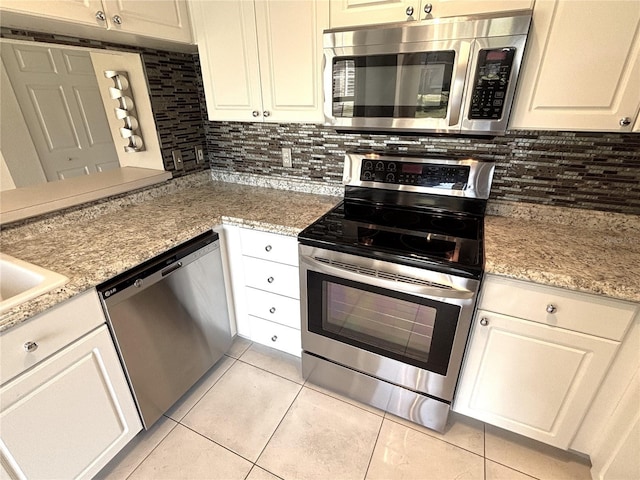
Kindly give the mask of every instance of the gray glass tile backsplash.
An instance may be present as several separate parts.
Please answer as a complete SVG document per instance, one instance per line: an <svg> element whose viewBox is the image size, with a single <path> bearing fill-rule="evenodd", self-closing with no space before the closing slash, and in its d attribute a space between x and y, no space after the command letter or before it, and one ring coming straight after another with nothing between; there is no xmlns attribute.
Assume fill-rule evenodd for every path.
<svg viewBox="0 0 640 480"><path fill-rule="evenodd" d="M1 35L15 38L130 51L141 53L146 67L152 105L160 138L165 169L173 171L171 152L175 148L182 150L185 167L184 172L174 172L175 176L205 169L210 165L195 165L194 146L202 144L209 159L211 168L233 172L286 177L340 184L344 151L360 149L401 153L471 155L496 162L496 172L492 189L491 199L591 209L621 213L640 214L640 134L532 131L509 131L506 136L489 138L466 137L339 133L324 126L305 124L279 124L228 122L211 122L207 120L198 56L150 49L110 44L103 42L13 30L2 28ZM282 168L281 147L292 147L293 168Z"/></svg>

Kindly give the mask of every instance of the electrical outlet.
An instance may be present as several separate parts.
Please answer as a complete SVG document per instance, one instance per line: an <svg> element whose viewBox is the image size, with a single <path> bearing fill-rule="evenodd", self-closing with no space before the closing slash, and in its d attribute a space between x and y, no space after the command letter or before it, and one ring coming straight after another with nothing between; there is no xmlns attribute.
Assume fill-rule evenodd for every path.
<svg viewBox="0 0 640 480"><path fill-rule="evenodd" d="M172 154L174 165L176 171L181 170L184 168L181 152L178 150L174 150L173 149Z"/></svg>
<svg viewBox="0 0 640 480"><path fill-rule="evenodd" d="M292 153L291 148L282 148L282 163L283 167L286 167L291 168L292 166Z"/></svg>
<svg viewBox="0 0 640 480"><path fill-rule="evenodd" d="M196 146L195 147L195 152L196 164L200 164L204 163L204 154L203 147L200 145Z"/></svg>

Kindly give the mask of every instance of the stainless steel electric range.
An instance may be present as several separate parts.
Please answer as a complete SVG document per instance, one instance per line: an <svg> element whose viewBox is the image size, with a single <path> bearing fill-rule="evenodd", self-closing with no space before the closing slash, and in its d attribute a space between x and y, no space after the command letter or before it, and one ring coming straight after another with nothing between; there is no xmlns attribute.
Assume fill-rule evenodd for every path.
<svg viewBox="0 0 640 480"><path fill-rule="evenodd" d="M456 385L483 271L483 230L484 214L494 169L494 164L471 159L398 157L375 154L348 154L345 158L344 174L345 196L341 203L299 234L299 245L302 319L302 375L311 382L436 430L443 432Z"/></svg>

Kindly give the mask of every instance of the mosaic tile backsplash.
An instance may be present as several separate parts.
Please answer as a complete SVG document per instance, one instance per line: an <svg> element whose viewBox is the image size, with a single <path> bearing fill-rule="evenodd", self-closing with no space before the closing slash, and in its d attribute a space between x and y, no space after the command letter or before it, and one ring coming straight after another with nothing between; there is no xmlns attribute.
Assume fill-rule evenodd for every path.
<svg viewBox="0 0 640 480"><path fill-rule="evenodd" d="M522 131L509 131L506 136L488 138L439 136L411 136L339 133L326 127L313 125L211 122L205 127L212 168L265 175L288 176L339 183L341 179L343 154L347 151L357 149L426 155L431 154L467 155L496 162L496 171L492 188L491 199L534 203L635 214L640 214L640 134L630 134ZM280 154L282 146L292 148L293 168L283 168Z"/></svg>
<svg viewBox="0 0 640 480"><path fill-rule="evenodd" d="M112 44L104 42L1 28L0 35L6 37L141 53L146 68L152 105L160 139L165 168L178 176L208 168L208 165L196 165L194 147L203 144L212 169L233 173L247 173L276 177L327 182L336 185L340 184L343 154L347 151L358 149L399 153L471 155L496 162L496 170L491 195L492 199L633 214L640 214L640 134L531 131L510 131L504 136L491 138L469 137L338 133L332 129L317 125L226 122L208 122L198 56L194 55ZM174 148L182 151L185 169L175 173L171 153ZM282 168L281 147L292 147L293 168Z"/></svg>

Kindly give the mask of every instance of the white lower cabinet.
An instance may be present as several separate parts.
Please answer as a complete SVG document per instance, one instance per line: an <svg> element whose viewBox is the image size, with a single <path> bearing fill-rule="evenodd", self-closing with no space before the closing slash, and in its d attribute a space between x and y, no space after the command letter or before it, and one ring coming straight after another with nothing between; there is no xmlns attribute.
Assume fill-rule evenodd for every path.
<svg viewBox="0 0 640 480"><path fill-rule="evenodd" d="M469 342L453 408L457 412L566 450L570 447L619 348L620 342L633 318L637 309L636 305L529 283L488 276L482 291Z"/></svg>
<svg viewBox="0 0 640 480"><path fill-rule="evenodd" d="M92 329L75 341L9 380L0 387L0 462L10 477L25 478L91 478L129 442L143 428L108 329L102 316L102 325ZM46 312L27 323L28 339L45 346L49 339L46 333L40 335L33 329L34 321L46 327L49 316ZM3 348L9 347L20 334L21 326L6 333L12 334L1 338ZM62 312L72 313L75 298L61 305ZM13 353L28 358L30 352L17 350ZM92 301L98 302L96 292L91 291Z"/></svg>
<svg viewBox="0 0 640 480"><path fill-rule="evenodd" d="M233 292L236 324L238 334L251 340L297 356L301 355L298 249L296 237L225 225L224 230L228 244L233 246L228 250Z"/></svg>

